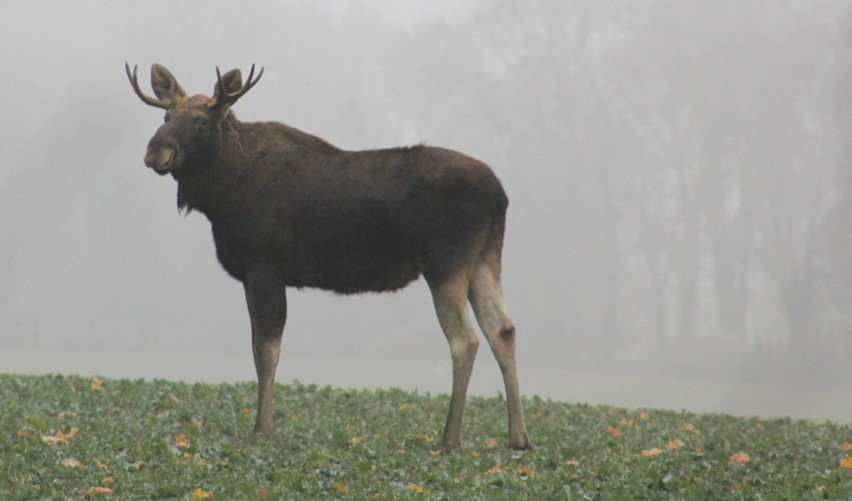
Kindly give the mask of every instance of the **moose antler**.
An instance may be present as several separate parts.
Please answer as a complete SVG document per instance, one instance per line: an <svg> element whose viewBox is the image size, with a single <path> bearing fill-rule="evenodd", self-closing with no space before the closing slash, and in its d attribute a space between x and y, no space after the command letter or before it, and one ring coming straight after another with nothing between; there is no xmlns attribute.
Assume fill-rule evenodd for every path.
<svg viewBox="0 0 852 501"><path fill-rule="evenodd" d="M131 75L129 65L126 61L125 65L128 78L135 92L143 102L151 106L164 109L168 109L168 105L167 105L158 99L145 95L142 91L138 83L137 74L138 65L135 65Z"/></svg>
<svg viewBox="0 0 852 501"><path fill-rule="evenodd" d="M214 97L214 101L209 106L212 108L219 108L232 105L241 97L244 95L259 81L263 74L264 68L262 67L256 78L252 80L255 69L255 64L252 64L246 81L239 90L233 93L229 93L226 89L218 65L216 68L218 89Z"/></svg>

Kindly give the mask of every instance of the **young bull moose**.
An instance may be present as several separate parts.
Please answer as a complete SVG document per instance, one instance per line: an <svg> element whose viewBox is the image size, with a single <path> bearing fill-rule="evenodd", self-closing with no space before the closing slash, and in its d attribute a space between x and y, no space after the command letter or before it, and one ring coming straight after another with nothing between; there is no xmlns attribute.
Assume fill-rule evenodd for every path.
<svg viewBox="0 0 852 501"><path fill-rule="evenodd" d="M314 287L345 294L399 290L423 274L430 289L441 328L449 342L453 365L453 383L449 412L443 434L443 447L448 450L460 444L467 388L479 342L469 319L468 302L499 364L505 384L510 445L517 449L530 448L520 395L515 355L515 328L506 311L501 286L501 255L508 198L491 169L481 162L454 151L426 146L358 152L344 151L323 140L280 123L243 123L228 109L260 80L263 68L254 79L254 64L244 85L239 69L218 75L212 98L202 95L188 96L167 68L153 64L151 82L156 98L144 94L137 80L137 67L125 69L134 91L144 103L165 110L165 120L148 143L144 163L161 175L170 173L178 184L178 208L203 212L210 220L218 259L229 274L243 283L251 322L253 352L258 379L258 403L254 432L265 437L273 434L273 386L286 314L286 287Z"/></svg>

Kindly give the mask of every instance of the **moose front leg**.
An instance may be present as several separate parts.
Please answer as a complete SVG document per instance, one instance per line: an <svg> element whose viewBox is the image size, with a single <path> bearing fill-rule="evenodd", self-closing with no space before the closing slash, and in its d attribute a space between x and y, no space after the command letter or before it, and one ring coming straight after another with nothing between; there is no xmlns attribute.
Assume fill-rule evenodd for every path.
<svg viewBox="0 0 852 501"><path fill-rule="evenodd" d="M286 297L286 287L275 277L274 270L260 269L249 272L244 282L244 286L251 323L252 333L252 346L258 381L258 395L256 420L253 432L265 438L271 438L273 431L274 383L275 373L279 359L281 339L287 316Z"/></svg>

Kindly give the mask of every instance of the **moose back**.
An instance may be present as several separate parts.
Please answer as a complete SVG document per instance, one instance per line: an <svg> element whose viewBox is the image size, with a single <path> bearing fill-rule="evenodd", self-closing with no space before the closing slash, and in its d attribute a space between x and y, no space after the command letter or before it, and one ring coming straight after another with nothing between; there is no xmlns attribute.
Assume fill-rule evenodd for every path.
<svg viewBox="0 0 852 501"><path fill-rule="evenodd" d="M218 258L225 270L244 285L251 322L253 352L258 379L258 401L254 433L272 436L274 378L286 316L286 287L313 287L345 294L399 290L422 275L430 288L439 323L450 345L453 365L452 394L442 442L447 451L460 444L467 388L479 342L468 313L469 302L502 372L507 397L509 444L516 449L531 448L522 408L515 356L515 328L506 311L501 284L501 256L508 200L499 180L486 164L454 151L426 146L354 152L342 150L319 138L277 122L247 123L239 121L229 108L261 79L263 68L255 77L253 65L244 84L239 69L221 74L217 67L213 96L187 95L168 69L156 64L150 69L154 98L141 91L136 70L126 64L126 73L136 94L146 104L165 110L164 122L150 139L143 162L160 175L171 174L178 184L178 207L205 213L211 224Z"/></svg>

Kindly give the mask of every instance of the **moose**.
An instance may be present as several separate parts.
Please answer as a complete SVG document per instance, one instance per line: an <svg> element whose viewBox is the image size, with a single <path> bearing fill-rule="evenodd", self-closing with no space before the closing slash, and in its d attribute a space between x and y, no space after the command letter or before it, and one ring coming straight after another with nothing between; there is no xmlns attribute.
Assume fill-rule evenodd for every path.
<svg viewBox="0 0 852 501"><path fill-rule="evenodd" d="M452 392L441 444L447 452L460 445L467 389L479 343L466 307L469 303L501 369L507 402L509 445L517 450L533 447L526 429L518 380L515 327L507 313L501 285L501 259L508 199L495 173L486 164L455 151L422 145L391 149L351 151L340 149L320 138L277 122L241 123L229 109L263 77L263 67L255 78L253 64L244 84L239 68L222 74L217 66L213 95L187 95L169 70L156 63L151 68L151 84L156 98L145 94L137 81L137 67L124 64L132 89L145 104L165 110L164 122L149 141L143 163L161 175L171 174L176 181L178 210L203 212L211 223L217 257L226 272L243 284L250 317L253 353L258 381L257 411L253 433L266 439L273 435L274 380L287 313L286 288L312 287L344 294L397 291L422 275L429 287L439 322L449 343L452 359Z"/></svg>

